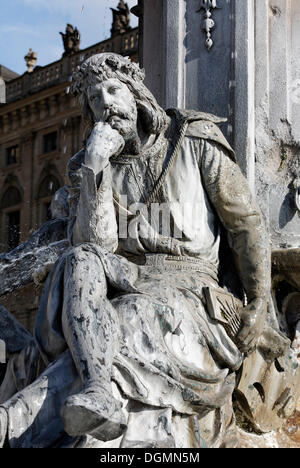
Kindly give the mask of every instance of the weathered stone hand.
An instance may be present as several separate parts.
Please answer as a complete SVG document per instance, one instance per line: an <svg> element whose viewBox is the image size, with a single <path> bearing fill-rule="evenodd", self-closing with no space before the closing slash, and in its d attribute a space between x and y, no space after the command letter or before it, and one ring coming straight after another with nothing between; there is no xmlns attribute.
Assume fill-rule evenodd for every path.
<svg viewBox="0 0 300 468"><path fill-rule="evenodd" d="M248 354L255 350L259 339L263 331L266 314L267 306L266 301L260 298L256 298L251 301L248 305L240 310L240 315L242 323L242 327L238 334L236 338L236 342L241 352Z"/></svg>
<svg viewBox="0 0 300 468"><path fill-rule="evenodd" d="M107 123L97 122L94 127L92 132L87 142L85 157L85 165L91 168L98 175L107 165L109 160L112 156L116 156L121 153L125 145L124 139L117 130L115 130Z"/></svg>

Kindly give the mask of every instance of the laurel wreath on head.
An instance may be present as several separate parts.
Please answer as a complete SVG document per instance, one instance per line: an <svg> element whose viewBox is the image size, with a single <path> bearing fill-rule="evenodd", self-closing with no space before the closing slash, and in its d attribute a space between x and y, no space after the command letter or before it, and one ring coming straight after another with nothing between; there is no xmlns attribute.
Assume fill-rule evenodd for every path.
<svg viewBox="0 0 300 468"><path fill-rule="evenodd" d="M117 54L112 54L102 53L91 57L78 66L77 67L72 76L71 92L76 96L84 92L91 83L96 75L99 81L104 77L109 78L115 77L119 78L122 76L130 80L143 82L145 77L145 73L143 69L140 69L138 65L130 60L129 57L124 57Z"/></svg>

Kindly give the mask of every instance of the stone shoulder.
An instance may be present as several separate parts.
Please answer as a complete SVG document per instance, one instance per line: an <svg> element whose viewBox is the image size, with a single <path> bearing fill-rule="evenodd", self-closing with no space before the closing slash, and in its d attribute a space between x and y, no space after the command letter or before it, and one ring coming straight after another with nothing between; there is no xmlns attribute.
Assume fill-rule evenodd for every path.
<svg viewBox="0 0 300 468"><path fill-rule="evenodd" d="M176 119L179 124L181 123L188 122L189 124L185 135L188 137L197 138L211 141L219 144L227 150L232 160L236 162L235 153L218 126L218 124L224 123L228 120L211 114L193 110L168 109L166 114Z"/></svg>
<svg viewBox="0 0 300 468"><path fill-rule="evenodd" d="M214 142L219 144L223 147L228 151L231 158L236 163L236 157L234 151L219 128L214 122L206 120L198 120L190 123L186 133L186 137L198 138Z"/></svg>

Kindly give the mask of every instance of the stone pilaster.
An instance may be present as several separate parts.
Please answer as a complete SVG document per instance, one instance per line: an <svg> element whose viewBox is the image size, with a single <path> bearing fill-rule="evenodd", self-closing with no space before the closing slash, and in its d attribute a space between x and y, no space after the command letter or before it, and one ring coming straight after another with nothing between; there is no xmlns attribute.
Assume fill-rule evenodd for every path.
<svg viewBox="0 0 300 468"><path fill-rule="evenodd" d="M20 113L21 126L24 127L28 124L29 118L28 109L26 107L22 107L24 108L21 108Z"/></svg>
<svg viewBox="0 0 300 468"><path fill-rule="evenodd" d="M144 2L143 31L143 65L146 71L146 82L163 107L182 107L210 112L228 118L228 124L222 128L231 143L234 139L232 116L232 109L234 102L234 64L232 59L234 48L234 0L218 0L217 5L221 8L212 8L208 13L201 7L204 3L200 0L191 0L187 2L183 0L156 0L152 2ZM210 23L209 34L205 29L209 15L214 24ZM208 48L208 34L211 41Z"/></svg>
<svg viewBox="0 0 300 468"><path fill-rule="evenodd" d="M35 102L30 105L30 123L35 123L39 116L39 107L38 102Z"/></svg>
<svg viewBox="0 0 300 468"><path fill-rule="evenodd" d="M51 117L56 115L58 107L58 104L56 95L54 95L49 98L49 113Z"/></svg>
<svg viewBox="0 0 300 468"><path fill-rule="evenodd" d="M19 121L19 112L16 110L15 110L11 113L12 121L12 130L16 131L19 127L20 122Z"/></svg>
<svg viewBox="0 0 300 468"><path fill-rule="evenodd" d="M3 130L4 134L8 133L8 132L10 128L10 121L9 114L4 114L3 117Z"/></svg>
<svg viewBox="0 0 300 468"><path fill-rule="evenodd" d="M154 0L150 2L140 0L139 5L144 14L140 24L143 40L143 65L146 71L146 82L163 107L185 107L213 113L228 119L222 130L235 150L238 162L253 191L257 194L271 232L273 245L300 246L300 220L295 200L299 191L300 169L299 155L300 141L300 0L218 0L214 2L199 0Z"/></svg>
<svg viewBox="0 0 300 468"><path fill-rule="evenodd" d="M234 113L233 142L239 164L254 193L255 190L255 84L255 57L254 29L255 25L254 4L253 0L235 0L233 15L235 19L232 23L234 27L234 49L232 51L234 62L234 82L230 85L234 86L233 101L229 104L233 106Z"/></svg>
<svg viewBox="0 0 300 468"><path fill-rule="evenodd" d="M40 119L43 120L48 116L49 112L48 105L48 101L45 99L44 99L40 101L39 106L40 115Z"/></svg>

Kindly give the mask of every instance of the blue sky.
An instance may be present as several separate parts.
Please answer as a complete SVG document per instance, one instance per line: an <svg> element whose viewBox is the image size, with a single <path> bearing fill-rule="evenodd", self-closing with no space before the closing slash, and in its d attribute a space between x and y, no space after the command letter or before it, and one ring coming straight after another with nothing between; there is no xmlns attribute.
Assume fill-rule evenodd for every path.
<svg viewBox="0 0 300 468"><path fill-rule="evenodd" d="M110 31L112 20L112 13L109 7L116 7L119 0L0 0L0 63L22 75L26 70L24 58L30 47L38 53L37 65L43 66L59 59L63 52L62 40L59 31L65 32L66 22L78 27L81 34L81 49L110 37ZM137 24L137 18L131 15L131 24L134 28ZM138 0L127 0L129 7L136 5Z"/></svg>

